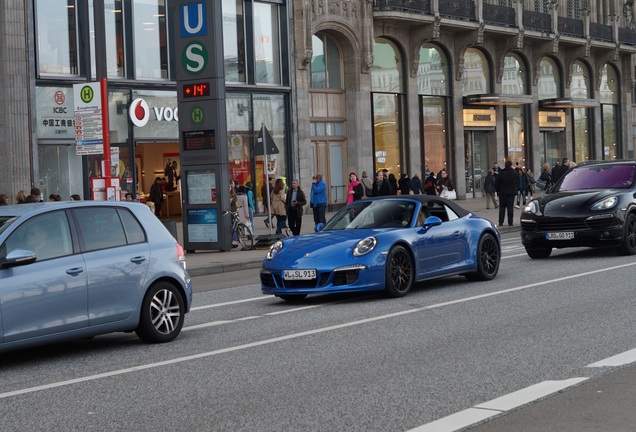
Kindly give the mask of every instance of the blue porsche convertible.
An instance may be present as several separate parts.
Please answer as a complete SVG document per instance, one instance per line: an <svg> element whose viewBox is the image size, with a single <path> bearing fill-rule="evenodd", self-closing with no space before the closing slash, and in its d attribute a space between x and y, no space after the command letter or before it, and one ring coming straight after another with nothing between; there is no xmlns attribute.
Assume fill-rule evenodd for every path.
<svg viewBox="0 0 636 432"><path fill-rule="evenodd" d="M417 281L454 275L464 275L467 279L480 281L491 280L497 275L501 258L500 235L494 224L467 211L454 202L430 195L411 195L407 197L396 196L357 201L341 209L323 226L319 225L316 233L286 238L273 244L265 257L260 275L262 292L288 300L301 300L309 294L342 293L381 291L386 297L400 297L406 295Z"/></svg>

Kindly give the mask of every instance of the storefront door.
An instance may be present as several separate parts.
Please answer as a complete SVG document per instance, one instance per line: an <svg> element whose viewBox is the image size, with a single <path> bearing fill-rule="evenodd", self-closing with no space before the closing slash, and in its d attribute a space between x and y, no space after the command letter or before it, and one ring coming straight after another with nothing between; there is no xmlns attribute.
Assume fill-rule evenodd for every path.
<svg viewBox="0 0 636 432"><path fill-rule="evenodd" d="M480 131L467 131L464 133L465 149L465 165L466 187L466 194L467 198L483 197L483 181L487 173L489 157L488 156L488 132Z"/></svg>

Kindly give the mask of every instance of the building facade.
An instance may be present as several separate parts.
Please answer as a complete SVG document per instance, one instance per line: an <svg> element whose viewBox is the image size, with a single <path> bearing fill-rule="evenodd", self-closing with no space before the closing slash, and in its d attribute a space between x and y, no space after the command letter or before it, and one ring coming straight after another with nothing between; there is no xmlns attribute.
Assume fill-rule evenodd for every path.
<svg viewBox="0 0 636 432"><path fill-rule="evenodd" d="M300 178L302 187L308 190L313 172L324 174L332 207L345 203L348 173L388 169L391 173L423 176L447 168L461 198L482 196L482 179L493 163L508 160L538 172L545 161L551 165L565 157L574 160L634 158L634 96L636 38L632 0L222 0L223 36L229 166L228 175L242 184L251 181L258 199L266 177ZM14 197L17 190L38 186L44 194L57 193L66 198L76 192L88 199L90 179L101 174L101 154L84 154L75 147L72 84L94 81L101 72L108 78L112 174L121 178L122 190L147 194L155 176L162 176L168 160L179 160L175 65L180 60L174 49L174 6L170 0L14 0L0 3L0 98L0 143L6 156L0 159L0 191ZM252 151L262 127L267 128L280 152L265 159Z"/></svg>
<svg viewBox="0 0 636 432"><path fill-rule="evenodd" d="M461 198L483 196L482 179L494 162L509 160L538 174L544 162L553 165L564 157L576 162L594 159L634 158L633 103L635 38L633 0L358 0L326 1L295 1L294 24L297 111L301 172L324 171L330 188L330 203L342 203L348 171L371 173L382 168L396 174L422 175L447 168Z"/></svg>

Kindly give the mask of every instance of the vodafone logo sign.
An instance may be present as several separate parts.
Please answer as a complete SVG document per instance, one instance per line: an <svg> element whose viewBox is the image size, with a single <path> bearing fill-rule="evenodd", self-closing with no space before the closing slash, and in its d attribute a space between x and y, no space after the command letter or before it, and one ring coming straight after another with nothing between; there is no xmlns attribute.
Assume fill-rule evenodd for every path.
<svg viewBox="0 0 636 432"><path fill-rule="evenodd" d="M129 117L133 124L138 127L142 127L147 124L150 116L150 109L146 101L142 98L138 98L133 100L130 106L129 111Z"/></svg>
<svg viewBox="0 0 636 432"><path fill-rule="evenodd" d="M135 126L140 127L144 127L148 122L150 118L150 113L151 111L147 102L142 98L137 98L130 103L129 112L129 117ZM178 121L178 108L164 107L153 107L152 110L154 113L157 121Z"/></svg>

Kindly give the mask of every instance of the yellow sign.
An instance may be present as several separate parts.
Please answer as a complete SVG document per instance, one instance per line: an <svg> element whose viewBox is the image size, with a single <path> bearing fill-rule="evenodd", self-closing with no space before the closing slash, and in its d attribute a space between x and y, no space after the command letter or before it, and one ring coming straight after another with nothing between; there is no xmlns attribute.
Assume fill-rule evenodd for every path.
<svg viewBox="0 0 636 432"><path fill-rule="evenodd" d="M495 110L485 109L467 109L466 107L463 111L463 115L464 127L496 127L496 114Z"/></svg>
<svg viewBox="0 0 636 432"><path fill-rule="evenodd" d="M565 112L543 111L538 111L539 124L539 128L565 128Z"/></svg>

